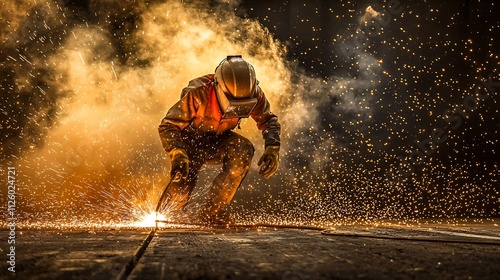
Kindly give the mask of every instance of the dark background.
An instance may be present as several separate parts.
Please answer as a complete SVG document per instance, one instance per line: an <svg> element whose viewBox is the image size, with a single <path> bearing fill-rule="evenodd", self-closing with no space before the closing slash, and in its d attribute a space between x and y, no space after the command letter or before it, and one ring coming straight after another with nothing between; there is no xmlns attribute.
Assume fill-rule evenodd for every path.
<svg viewBox="0 0 500 280"><path fill-rule="evenodd" d="M348 147L348 156L332 153L344 162L350 162L348 169L339 172L357 173L355 166L363 165L368 170L374 171L379 167L387 167L389 160L380 160L381 154L375 155L366 147L354 140L366 135L376 143L389 143L383 150L400 158L412 151L419 150L417 143L429 137L434 128L448 128L449 138L429 156L431 163L415 166L412 180L405 180L402 194L393 193L387 197L400 197L407 204L416 203L421 212L428 211L429 216L462 211L468 215L475 212L474 208L485 215L498 215L499 186L498 182L499 122L498 86L495 92L487 93L490 98L465 118L458 129L450 129L449 124L441 117L461 103L480 82L489 78L497 82L499 77L500 24L499 20L500 6L492 1L267 1L243 1L244 15L256 18L289 47L288 59L295 62L310 75L333 81L339 76L355 77L360 74L351 61L340 53L338 45L347 40L332 40L359 27L359 17L369 4L377 11L382 12L389 10L388 4L392 3L402 10L401 14L393 15L393 20L381 33L364 44L366 52L381 60L384 70L390 73L375 90L379 100L373 103L374 116L368 132L356 133L345 133L350 130L341 124L344 118L335 118L331 112L336 110L336 101L321 106L325 119L319 121L320 128L333 129L333 135ZM332 181L360 182L359 177L332 174ZM446 210L429 209L435 204L450 204ZM457 207L464 202L481 206L468 209ZM428 188L425 192L413 191L419 188ZM337 189L340 193L350 187ZM311 144L316 139L311 134ZM361 152L359 158L353 151ZM359 199L366 199L363 193ZM372 159L376 164L370 166ZM375 176L380 174L367 172Z"/></svg>

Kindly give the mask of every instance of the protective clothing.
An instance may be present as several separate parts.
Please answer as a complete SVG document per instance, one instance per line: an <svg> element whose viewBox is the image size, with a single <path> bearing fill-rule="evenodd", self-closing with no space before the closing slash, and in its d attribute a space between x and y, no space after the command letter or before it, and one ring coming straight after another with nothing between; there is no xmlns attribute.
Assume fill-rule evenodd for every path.
<svg viewBox="0 0 500 280"><path fill-rule="evenodd" d="M279 146L268 146L258 162L258 165L261 166L259 173L260 174L266 178L266 179L274 175L274 174L277 170L279 166Z"/></svg>
<svg viewBox="0 0 500 280"><path fill-rule="evenodd" d="M184 171L183 167L188 166L188 170L184 188L177 188L171 191L170 197L176 209L182 208L187 202L197 182L199 171L204 164L222 164L222 170L213 181L207 200L201 211L209 220L226 210L236 191L247 174L250 167L254 152L253 144L244 137L232 131L238 126L243 114L227 114L229 106L224 111L217 95L218 89L229 100L229 104L235 105L234 101L246 102L255 98L255 102L247 114L255 120L258 128L262 131L266 149L262 161L264 163L262 175L267 178L275 172L278 166L278 154L280 143L280 126L277 116L270 112L270 105L255 79L255 73L252 66L239 57L235 58L227 57L216 69L216 74L209 74L190 81L187 87L182 90L180 100L171 107L159 127L159 132L163 147L172 160L172 170L177 155L178 161L175 165L175 169ZM180 151L186 152L187 157L183 157ZM227 73L236 73L233 78ZM249 80L241 80L242 76Z"/></svg>
<svg viewBox="0 0 500 280"><path fill-rule="evenodd" d="M181 134L187 136L187 138L193 137L200 139L207 135L218 136L237 127L241 118L235 118L223 119L221 110L218 104L213 85L214 74L209 74L190 81L188 86L182 90L181 99L171 107L162 121L159 127L159 132L163 147L169 155L173 149L185 149L185 144L182 139ZM256 121L258 129L262 131L262 134L265 141L265 147L270 146L280 146L280 126L277 116L270 112L270 105L260 87L257 87L257 104L249 115Z"/></svg>

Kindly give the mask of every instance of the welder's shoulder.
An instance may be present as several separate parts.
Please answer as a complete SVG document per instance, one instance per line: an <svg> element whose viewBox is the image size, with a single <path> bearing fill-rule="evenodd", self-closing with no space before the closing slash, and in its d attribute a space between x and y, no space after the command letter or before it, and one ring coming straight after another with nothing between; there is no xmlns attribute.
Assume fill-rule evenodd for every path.
<svg viewBox="0 0 500 280"><path fill-rule="evenodd" d="M204 99L206 98L210 91L212 86L213 74L209 74L194 79L189 82L188 86L183 89L181 94L181 98L189 94L193 96L194 98L199 99L199 98Z"/></svg>

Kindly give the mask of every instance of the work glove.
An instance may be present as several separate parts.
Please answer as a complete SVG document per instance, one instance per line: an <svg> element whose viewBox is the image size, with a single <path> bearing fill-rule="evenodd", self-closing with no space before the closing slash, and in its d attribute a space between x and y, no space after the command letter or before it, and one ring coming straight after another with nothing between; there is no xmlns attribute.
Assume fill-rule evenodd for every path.
<svg viewBox="0 0 500 280"><path fill-rule="evenodd" d="M182 179L186 179L188 175L189 169L189 159L187 153L182 149L175 149L171 154L171 178L173 178L180 179L177 174L179 173Z"/></svg>
<svg viewBox="0 0 500 280"><path fill-rule="evenodd" d="M261 157L258 162L258 165L261 166L259 172L260 175L267 179L268 178L274 175L274 174L277 170L279 165L279 146L268 146Z"/></svg>

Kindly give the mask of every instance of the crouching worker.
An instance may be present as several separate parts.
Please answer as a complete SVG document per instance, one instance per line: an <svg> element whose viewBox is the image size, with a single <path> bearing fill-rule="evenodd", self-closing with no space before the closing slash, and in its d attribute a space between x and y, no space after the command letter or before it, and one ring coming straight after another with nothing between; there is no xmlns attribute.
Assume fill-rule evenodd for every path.
<svg viewBox="0 0 500 280"><path fill-rule="evenodd" d="M238 56L228 56L215 68L215 74L209 74L190 81L187 87L182 90L180 100L171 107L158 128L162 144L171 162L170 177L182 177L178 186L172 185L166 191L168 195L168 209L174 213L181 211L188 201L197 181L200 168L205 164L222 164L222 170L215 178L200 214L201 221L208 224L215 223L226 223L228 217L225 213L236 191L249 171L254 153L254 147L248 139L232 131L238 126L242 118L252 117L261 131L265 142L265 151L258 162L260 175L268 179L277 171L279 163L280 127L277 116L271 113L270 105L258 83L253 66Z"/></svg>

